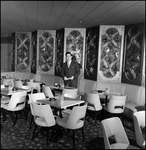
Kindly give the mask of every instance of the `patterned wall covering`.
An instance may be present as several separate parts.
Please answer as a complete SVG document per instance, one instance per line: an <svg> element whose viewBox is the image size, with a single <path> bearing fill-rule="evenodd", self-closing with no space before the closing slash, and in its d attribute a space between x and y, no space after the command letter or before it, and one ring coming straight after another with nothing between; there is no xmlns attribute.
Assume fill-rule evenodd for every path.
<svg viewBox="0 0 146 150"><path fill-rule="evenodd" d="M96 81L97 79L97 69L98 55L98 51L99 35L99 26L95 27L87 28L86 31L86 40L85 55L85 64L84 77L85 79L94 80Z"/></svg>
<svg viewBox="0 0 146 150"><path fill-rule="evenodd" d="M55 65L54 67L55 57L55 41L56 31L50 30L38 30L37 47L37 74L45 74L54 75L54 71Z"/></svg>
<svg viewBox="0 0 146 150"><path fill-rule="evenodd" d="M18 33L17 31L16 36L15 42L16 40L15 47L15 71L19 71L30 72L30 61L31 63L30 58L31 42L31 34L30 32Z"/></svg>
<svg viewBox="0 0 146 150"><path fill-rule="evenodd" d="M61 76L61 72L63 61L64 47L64 29L59 29L61 30L57 30L56 33L56 42L55 57L55 75L60 76Z"/></svg>
<svg viewBox="0 0 146 150"><path fill-rule="evenodd" d="M143 75L142 75L142 85L145 86L145 67L146 67L146 65L145 65L145 59L146 59L146 56L145 56L145 48L144 48L144 59L143 59ZM145 46L144 46L145 47Z"/></svg>
<svg viewBox="0 0 146 150"><path fill-rule="evenodd" d="M118 26L106 25L102 25L104 26L100 26L100 30L99 45L98 65L98 80L102 80L106 82L121 82L122 63L123 49L124 30L124 26Z"/></svg>
<svg viewBox="0 0 146 150"><path fill-rule="evenodd" d="M15 33L12 33L12 41L11 41L13 46L12 50L11 63L11 71L15 71Z"/></svg>
<svg viewBox="0 0 146 150"><path fill-rule="evenodd" d="M84 74L84 57L85 53L84 55L85 51L85 35L86 29L82 28L65 28L65 32L64 45L64 61L65 63L66 59L65 55L67 51L71 52L73 54L75 61L77 61L79 63L81 70L81 74Z"/></svg>
<svg viewBox="0 0 146 150"><path fill-rule="evenodd" d="M31 63L31 73L35 73L36 75L37 65L37 31L33 31L35 32L32 32L32 45L31 58L32 62Z"/></svg>
<svg viewBox="0 0 146 150"><path fill-rule="evenodd" d="M137 85L141 85L142 75L143 63L143 59L144 53L143 55L144 49L143 51L144 47L144 24L135 24L131 25L125 26L125 43L124 60L124 64L122 74L122 81L123 83L127 83Z"/></svg>

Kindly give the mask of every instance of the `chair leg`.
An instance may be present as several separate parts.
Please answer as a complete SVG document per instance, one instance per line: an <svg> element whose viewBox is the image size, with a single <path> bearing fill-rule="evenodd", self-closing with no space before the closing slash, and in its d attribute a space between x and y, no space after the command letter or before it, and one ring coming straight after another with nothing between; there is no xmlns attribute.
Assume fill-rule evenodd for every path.
<svg viewBox="0 0 146 150"><path fill-rule="evenodd" d="M3 122L6 121L7 117L6 118L6 114L3 110L2 112L3 118Z"/></svg>
<svg viewBox="0 0 146 150"><path fill-rule="evenodd" d="M83 141L85 141L84 130L82 126L81 130L82 130Z"/></svg>
<svg viewBox="0 0 146 150"><path fill-rule="evenodd" d="M75 149L75 130L73 130L73 149Z"/></svg>
<svg viewBox="0 0 146 150"><path fill-rule="evenodd" d="M49 129L47 127L47 145L48 147L48 143L49 137L48 139L49 133Z"/></svg>
<svg viewBox="0 0 146 150"><path fill-rule="evenodd" d="M16 121L17 117L15 120L15 112L13 110L12 119L13 125L15 126Z"/></svg>
<svg viewBox="0 0 146 150"><path fill-rule="evenodd" d="M52 133L50 138L50 142L52 142L53 134L54 136L55 126L52 130Z"/></svg>
<svg viewBox="0 0 146 150"><path fill-rule="evenodd" d="M16 123L18 117L16 113L16 117L14 121L14 127Z"/></svg>
<svg viewBox="0 0 146 150"><path fill-rule="evenodd" d="M32 127L33 117L31 114L31 119L29 129L33 128Z"/></svg>
<svg viewBox="0 0 146 150"><path fill-rule="evenodd" d="M35 130L36 132L37 125L35 123L34 132L33 130L32 140L36 138L35 137L39 134L37 133L35 136Z"/></svg>

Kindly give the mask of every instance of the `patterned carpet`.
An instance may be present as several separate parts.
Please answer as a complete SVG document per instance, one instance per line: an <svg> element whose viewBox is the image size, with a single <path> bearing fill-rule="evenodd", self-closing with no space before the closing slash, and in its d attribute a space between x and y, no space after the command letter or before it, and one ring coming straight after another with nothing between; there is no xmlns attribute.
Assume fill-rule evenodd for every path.
<svg viewBox="0 0 146 150"><path fill-rule="evenodd" d="M18 119L15 126L12 124L12 120L9 116L6 121L2 122L2 115L1 118L1 149L72 149L72 138L70 137L68 141L66 141L68 137L65 133L58 143L55 139L55 135L53 141L47 147L46 137L40 134L33 140L31 140L33 132L33 128L29 129L30 119L30 113L27 122L23 119ZM98 119L97 125L95 126L91 124L86 120L85 122L84 129L85 138L85 142L83 142L82 137L81 131L80 130L76 132L76 142L75 140L76 149L104 149L104 143L103 138L100 121ZM125 129L131 144L136 146L135 135L132 122L131 122L127 120L125 122ZM102 116L102 114L100 114L100 119Z"/></svg>

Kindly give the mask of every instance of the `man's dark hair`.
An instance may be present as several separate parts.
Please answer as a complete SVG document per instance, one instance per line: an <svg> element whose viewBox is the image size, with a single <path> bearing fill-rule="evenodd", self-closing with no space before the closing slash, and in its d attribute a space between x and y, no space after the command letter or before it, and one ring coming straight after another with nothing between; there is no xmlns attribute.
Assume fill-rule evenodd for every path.
<svg viewBox="0 0 146 150"><path fill-rule="evenodd" d="M66 57L68 53L69 54L72 56L71 52L66 52Z"/></svg>

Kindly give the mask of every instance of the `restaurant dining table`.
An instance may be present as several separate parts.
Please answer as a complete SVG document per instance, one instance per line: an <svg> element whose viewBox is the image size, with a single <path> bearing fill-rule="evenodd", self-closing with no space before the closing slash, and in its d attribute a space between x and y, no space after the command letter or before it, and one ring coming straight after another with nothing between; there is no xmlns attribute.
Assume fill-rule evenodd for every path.
<svg viewBox="0 0 146 150"><path fill-rule="evenodd" d="M100 98L100 96L105 96L104 100L104 104L107 105L108 101L108 97L114 95L120 95L118 96L122 95L120 96L124 95L122 93L114 92L107 92L100 90L94 90L90 92L94 93L98 93Z"/></svg>
<svg viewBox="0 0 146 150"><path fill-rule="evenodd" d="M1 96L8 96L9 97L14 93L22 91L27 91L25 90L30 91L27 89L22 89L20 88L16 90L9 90L9 87L4 87L6 88L1 88Z"/></svg>
<svg viewBox="0 0 146 150"><path fill-rule="evenodd" d="M48 104L53 107L58 108L59 112L59 116L62 117L62 112L61 114L62 110L63 110L71 106L79 105L85 102L86 101L81 100L77 100L72 98L64 97L63 103L61 105L58 99L52 98L50 98L40 99L36 101L43 104Z"/></svg>

